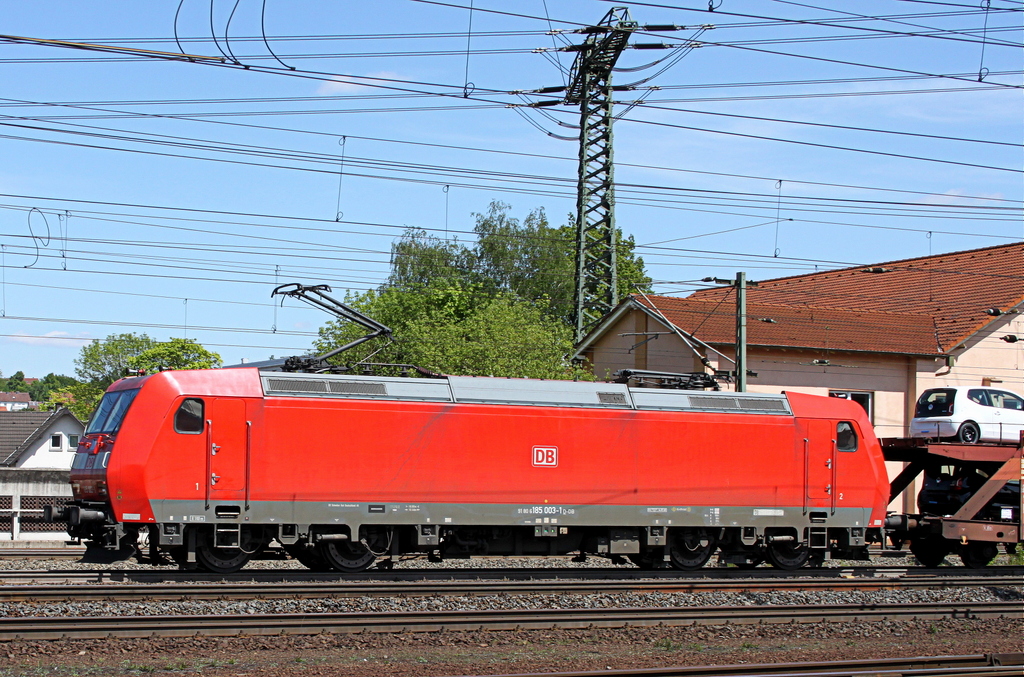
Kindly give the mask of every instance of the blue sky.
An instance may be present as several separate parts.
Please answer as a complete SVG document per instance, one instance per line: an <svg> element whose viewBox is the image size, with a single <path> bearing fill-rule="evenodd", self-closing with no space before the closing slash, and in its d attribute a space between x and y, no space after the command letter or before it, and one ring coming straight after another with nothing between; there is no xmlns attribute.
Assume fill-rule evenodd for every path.
<svg viewBox="0 0 1024 677"><path fill-rule="evenodd" d="M199 63L0 41L0 245L2 250L0 372L70 373L82 342L121 332L144 332L159 340L186 335L221 353L227 363L305 352L326 315L291 302L275 309L268 297L276 282L329 283L339 296L378 285L387 275L390 243L406 226L467 240L474 217L493 200L507 201L518 218L541 206L556 224L574 210L577 143L550 135L574 137L579 113L570 106L518 109L509 105L558 97L529 91L563 84L574 54L553 49L582 41L572 30L599 21L612 6L628 6L635 22L687 26L671 33L636 33L631 42L699 45L690 51L626 50L618 66L634 69L667 56L662 65L613 75L617 85L643 81L674 60L670 68L617 97L623 117L614 126L618 225L637 239L658 293L687 294L701 278L743 271L758 279L1007 243L1022 239L1022 3L992 0L987 16L975 2L722 2L711 13L706 2L619 3L546 0L454 2L291 3L263 0L213 1L203 0L184 0L177 17L178 40L186 53L209 56L234 55L240 65ZM43 0L0 5L0 33L175 53L175 1L81 3Z"/></svg>

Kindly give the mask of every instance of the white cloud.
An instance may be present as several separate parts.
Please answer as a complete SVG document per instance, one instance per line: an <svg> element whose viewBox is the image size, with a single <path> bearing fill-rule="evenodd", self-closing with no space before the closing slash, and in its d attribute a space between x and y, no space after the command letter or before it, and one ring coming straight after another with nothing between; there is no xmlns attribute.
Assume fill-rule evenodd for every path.
<svg viewBox="0 0 1024 677"><path fill-rule="evenodd" d="M317 94L321 95L344 94L366 91L374 88L366 86L369 84L376 84L378 81L371 79L367 80L357 76L335 76L329 81L324 82L317 88ZM368 74L366 78L398 79L397 73L385 71Z"/></svg>
<svg viewBox="0 0 1024 677"><path fill-rule="evenodd" d="M32 335L21 332L6 338L8 342L32 345L78 349L82 344L94 340L87 332L83 332L76 335L61 331L52 331L42 335Z"/></svg>

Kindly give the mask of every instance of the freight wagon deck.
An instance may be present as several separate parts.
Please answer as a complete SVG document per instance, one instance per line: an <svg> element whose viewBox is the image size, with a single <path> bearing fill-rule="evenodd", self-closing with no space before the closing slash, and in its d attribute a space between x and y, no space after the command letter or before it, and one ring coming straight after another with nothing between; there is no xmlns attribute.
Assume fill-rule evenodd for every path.
<svg viewBox="0 0 1024 677"><path fill-rule="evenodd" d="M890 502L908 489L917 477L924 475L923 487L917 498L918 514L890 514L886 524L889 540L899 548L908 540L912 552L925 566L937 566L949 554L957 552L968 567L985 566L995 557L999 543L1009 552L1021 541L1024 504L1020 487L1024 484L1024 434L1018 444L967 444L933 441L921 438L885 438L880 440L886 461L904 462L907 466L890 484Z"/></svg>

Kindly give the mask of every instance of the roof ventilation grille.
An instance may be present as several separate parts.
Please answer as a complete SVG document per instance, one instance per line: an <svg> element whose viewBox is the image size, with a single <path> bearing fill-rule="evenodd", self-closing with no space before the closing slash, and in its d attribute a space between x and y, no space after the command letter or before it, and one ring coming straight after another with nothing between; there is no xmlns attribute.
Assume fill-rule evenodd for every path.
<svg viewBox="0 0 1024 677"><path fill-rule="evenodd" d="M690 407L698 409L735 409L739 408L736 398L732 397L712 397L689 394L689 399Z"/></svg>
<svg viewBox="0 0 1024 677"><path fill-rule="evenodd" d="M757 411L788 411L784 401L776 399L748 399L744 398L739 400L739 407L742 409Z"/></svg>
<svg viewBox="0 0 1024 677"><path fill-rule="evenodd" d="M304 379L272 378L267 380L267 387L268 391L283 392L320 393L328 393L327 383L324 381Z"/></svg>
<svg viewBox="0 0 1024 677"><path fill-rule="evenodd" d="M386 384L379 382L340 381L329 381L330 393L343 394L370 395L387 396Z"/></svg>

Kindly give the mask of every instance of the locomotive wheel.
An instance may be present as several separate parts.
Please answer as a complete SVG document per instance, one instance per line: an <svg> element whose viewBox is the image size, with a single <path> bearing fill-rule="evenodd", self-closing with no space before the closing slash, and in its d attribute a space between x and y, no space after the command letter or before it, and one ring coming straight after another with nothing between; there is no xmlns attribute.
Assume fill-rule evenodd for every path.
<svg viewBox="0 0 1024 677"><path fill-rule="evenodd" d="M289 555L311 570L317 572L325 572L333 570L331 566L317 548L308 548L304 542L300 542L285 548Z"/></svg>
<svg viewBox="0 0 1024 677"><path fill-rule="evenodd" d="M260 543L258 539L254 540L248 531L243 530L243 548L215 548L212 544L212 533L205 531L197 535L196 550L196 560L199 567L213 573L222 574L227 574L236 572L245 566L256 551L260 549Z"/></svg>
<svg viewBox="0 0 1024 677"><path fill-rule="evenodd" d="M917 537L912 539L910 545L910 551L922 566L933 568L939 566L950 552L950 545L945 539L937 535L926 535L928 536Z"/></svg>
<svg viewBox="0 0 1024 677"><path fill-rule="evenodd" d="M959 442L966 444L975 444L979 442L980 438L980 431L978 425L970 421L962 423L958 430L956 438Z"/></svg>
<svg viewBox="0 0 1024 677"><path fill-rule="evenodd" d="M717 546L715 539L708 531L702 528L679 528L671 530L669 538L669 553L672 566L680 570L692 570L701 568L710 558Z"/></svg>
<svg viewBox="0 0 1024 677"><path fill-rule="evenodd" d="M363 571L370 567L376 558L367 547L358 542L354 544L349 541L324 541L320 547L320 553L327 563L336 570L345 573L355 573Z"/></svg>
<svg viewBox="0 0 1024 677"><path fill-rule="evenodd" d="M997 556L997 548L995 543L985 542L971 542L961 547L959 554L964 566L971 568L978 569L986 567Z"/></svg>
<svg viewBox="0 0 1024 677"><path fill-rule="evenodd" d="M810 549L804 544L797 544L793 542L773 542L768 545L766 550L767 558L773 567L784 570L795 570L804 566L810 558Z"/></svg>

